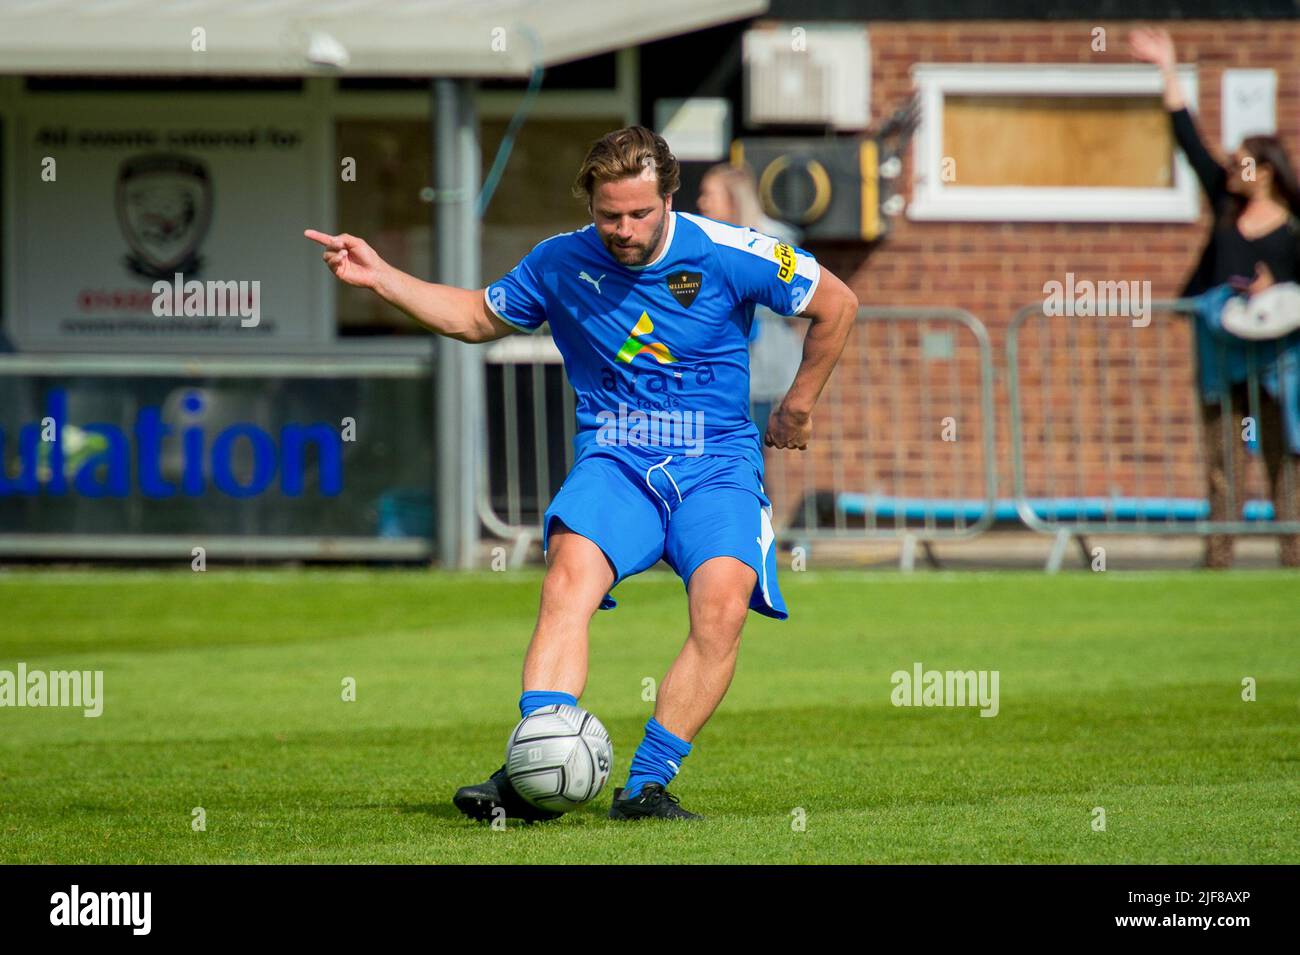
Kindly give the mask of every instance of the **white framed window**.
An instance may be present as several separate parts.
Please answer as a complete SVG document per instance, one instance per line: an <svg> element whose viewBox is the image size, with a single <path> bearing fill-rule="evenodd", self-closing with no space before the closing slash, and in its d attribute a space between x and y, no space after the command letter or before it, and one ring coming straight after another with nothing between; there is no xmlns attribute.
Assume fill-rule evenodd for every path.
<svg viewBox="0 0 1300 955"><path fill-rule="evenodd" d="M1200 201L1195 175L1174 141L1161 99L1162 82L1155 68L1139 64L1112 66L1039 64L916 64L912 70L922 116L913 140L913 189L907 215L912 220L986 221L1120 221L1191 222L1199 217ZM1189 110L1196 111L1196 68L1185 65L1177 73Z"/></svg>

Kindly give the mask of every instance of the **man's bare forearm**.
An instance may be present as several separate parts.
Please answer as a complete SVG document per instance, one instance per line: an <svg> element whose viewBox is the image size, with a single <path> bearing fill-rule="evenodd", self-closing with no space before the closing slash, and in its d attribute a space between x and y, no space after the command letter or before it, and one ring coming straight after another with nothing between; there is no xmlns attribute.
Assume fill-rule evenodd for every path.
<svg viewBox="0 0 1300 955"><path fill-rule="evenodd" d="M393 267L389 266L382 270L373 288L381 298L438 334L471 343L490 340L501 336L487 319L482 290L469 290L424 281Z"/></svg>
<svg viewBox="0 0 1300 955"><path fill-rule="evenodd" d="M843 292L833 297L831 306L810 316L811 324L805 337L801 365L782 403L789 412L801 415L810 415L844 349L855 320L858 304L856 297L841 285Z"/></svg>

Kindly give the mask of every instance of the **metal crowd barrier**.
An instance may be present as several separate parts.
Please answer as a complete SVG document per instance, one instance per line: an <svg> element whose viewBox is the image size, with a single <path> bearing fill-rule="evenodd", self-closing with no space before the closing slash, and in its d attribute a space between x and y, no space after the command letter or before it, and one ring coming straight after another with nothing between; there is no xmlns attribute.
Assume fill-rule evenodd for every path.
<svg viewBox="0 0 1300 955"><path fill-rule="evenodd" d="M847 348L814 412L812 440L806 452L765 449L765 489L773 501L778 538L797 544L831 540L899 540L901 567L912 569L918 543L934 563L931 542L972 538L994 523L996 489L992 352L986 327L970 313L956 308L863 308Z"/></svg>
<svg viewBox="0 0 1300 955"><path fill-rule="evenodd" d="M992 351L985 326L968 312L951 308L861 308L849 344L814 412L812 440L807 451L765 449L765 490L774 505L774 528L780 543L802 545L831 540L897 540L901 545L901 567L911 570L919 543L933 562L931 542L975 537L994 521L996 488ZM563 377L561 359L550 338L513 336L488 347L489 416L479 513L490 533L513 541L511 564L517 566L540 533L541 516L572 463L573 395ZM794 328L807 327L806 321L792 320Z"/></svg>
<svg viewBox="0 0 1300 955"><path fill-rule="evenodd" d="M1260 363L1253 348L1249 351L1246 407L1233 408L1232 390L1221 375L1218 435L1226 468L1227 512L1237 518L1212 515L1206 495L1206 441L1196 381L1194 330L1189 299L1152 303L1145 317L1045 316L1042 302L1023 307L1013 316L1006 343L1015 506L1026 526L1055 538L1045 569L1057 572L1072 539L1078 539L1087 560L1085 534L1189 535L1274 535L1300 532L1300 520L1274 521L1269 502L1244 500L1243 417L1248 414L1262 432ZM1293 467L1284 467L1281 493L1296 501ZM1221 341L1216 346L1222 369L1226 347ZM1191 376L1173 369L1191 369Z"/></svg>
<svg viewBox="0 0 1300 955"><path fill-rule="evenodd" d="M564 374L562 358L550 335L511 335L488 346L485 356L485 377L487 392L486 438L482 443L478 511L485 528L495 536L512 541L510 567L521 566L533 540L541 538L543 513L574 462L575 396Z"/></svg>

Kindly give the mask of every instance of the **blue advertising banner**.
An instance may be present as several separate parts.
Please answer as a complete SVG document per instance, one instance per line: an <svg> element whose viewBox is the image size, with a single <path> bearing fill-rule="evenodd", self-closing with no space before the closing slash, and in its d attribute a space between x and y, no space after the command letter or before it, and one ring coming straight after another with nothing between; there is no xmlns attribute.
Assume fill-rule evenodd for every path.
<svg viewBox="0 0 1300 955"><path fill-rule="evenodd" d="M413 376L266 377L206 375L0 374L0 551L6 535L185 535L198 536L429 539L433 532L434 443L430 380L427 373Z"/></svg>

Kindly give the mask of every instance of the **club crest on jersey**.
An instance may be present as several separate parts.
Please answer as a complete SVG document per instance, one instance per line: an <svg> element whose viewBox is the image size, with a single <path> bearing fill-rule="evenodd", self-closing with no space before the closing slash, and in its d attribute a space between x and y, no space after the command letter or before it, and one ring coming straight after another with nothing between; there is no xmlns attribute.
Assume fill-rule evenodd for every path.
<svg viewBox="0 0 1300 955"><path fill-rule="evenodd" d="M777 243L773 251L774 258L780 265L777 275L780 280L785 283L791 282L795 274L796 266L795 255L790 246L783 243Z"/></svg>
<svg viewBox="0 0 1300 955"><path fill-rule="evenodd" d="M684 307L689 308L695 299L701 287L702 281L702 273L681 271L670 274L666 280L667 287L677 301Z"/></svg>
<svg viewBox="0 0 1300 955"><path fill-rule="evenodd" d="M654 326L647 312L643 311L628 337L616 355L616 361L630 363L641 354L647 354L655 358L659 364L667 364L677 361L667 347L660 342L644 341L644 337L653 331Z"/></svg>

